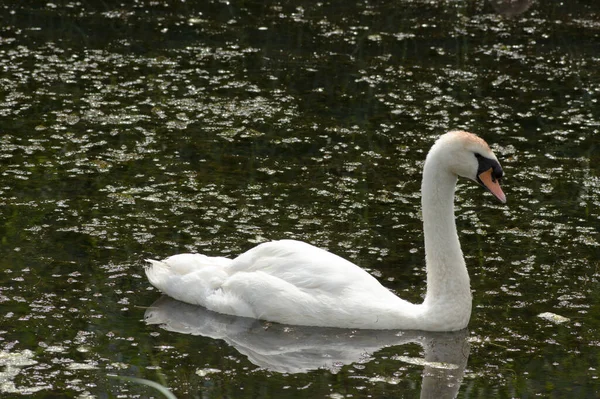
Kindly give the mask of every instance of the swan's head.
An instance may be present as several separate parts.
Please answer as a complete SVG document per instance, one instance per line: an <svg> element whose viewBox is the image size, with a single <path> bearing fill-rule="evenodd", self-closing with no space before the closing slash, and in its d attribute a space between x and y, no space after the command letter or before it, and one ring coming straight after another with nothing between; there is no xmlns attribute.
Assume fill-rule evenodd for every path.
<svg viewBox="0 0 600 399"><path fill-rule="evenodd" d="M437 141L430 153L435 153L447 167L449 171L456 175L468 178L480 184L493 194L497 199L504 203L506 202L506 197L499 184L500 181L503 176L503 171L496 157L486 142L475 134L463 131L451 131L441 136Z"/></svg>

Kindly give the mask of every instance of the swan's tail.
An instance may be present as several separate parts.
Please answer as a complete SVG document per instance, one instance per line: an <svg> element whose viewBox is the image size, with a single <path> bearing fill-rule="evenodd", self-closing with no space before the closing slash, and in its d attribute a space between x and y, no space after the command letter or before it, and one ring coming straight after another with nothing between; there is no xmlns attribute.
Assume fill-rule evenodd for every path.
<svg viewBox="0 0 600 399"><path fill-rule="evenodd" d="M220 257L210 257L198 254L182 254L168 257L162 261L147 259L148 264L144 270L151 284L165 294L175 299L189 303L204 305L206 298L214 293L223 283L228 275L227 266L231 263L231 259Z"/></svg>

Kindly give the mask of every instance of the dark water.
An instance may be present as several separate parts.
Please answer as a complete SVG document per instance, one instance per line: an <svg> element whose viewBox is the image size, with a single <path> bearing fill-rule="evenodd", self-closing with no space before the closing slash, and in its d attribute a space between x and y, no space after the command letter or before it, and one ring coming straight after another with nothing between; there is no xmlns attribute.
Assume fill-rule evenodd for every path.
<svg viewBox="0 0 600 399"><path fill-rule="evenodd" d="M150 387L107 376L133 376L158 382L180 397L226 398L500 397L594 398L600 395L600 272L598 235L600 195L600 5L593 1L540 1L513 11L485 1L379 1L371 2L253 1L48 2L18 1L0 3L0 396L132 398L161 395ZM264 240L290 237L305 240L355 261L404 298L419 302L425 288L419 192L421 167L426 151L438 135L455 127L475 131L491 143L507 174L503 184L509 201L503 206L470 182L460 183L456 207L458 227L474 290L474 310L468 331L452 334L373 332L298 328L219 316L162 299L144 318L148 307L160 297L143 276L143 259L190 251L233 256Z"/></svg>

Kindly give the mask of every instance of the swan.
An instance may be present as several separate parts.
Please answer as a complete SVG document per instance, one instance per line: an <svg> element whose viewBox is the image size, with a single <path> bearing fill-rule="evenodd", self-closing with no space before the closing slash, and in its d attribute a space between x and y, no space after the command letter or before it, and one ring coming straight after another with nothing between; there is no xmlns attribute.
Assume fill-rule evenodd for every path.
<svg viewBox="0 0 600 399"><path fill-rule="evenodd" d="M505 204L506 198L499 184L503 171L496 157L486 142L475 134L462 131L452 131L440 136L429 151L424 165L422 183L422 214L423 218L427 289L423 304L414 304L398 297L382 285L370 274L356 265L334 254L304 242L289 239L262 243L233 259L188 253L171 256L161 261L149 260L145 271L150 283L164 294L183 302L202 306L215 312L258 319L285 324L362 329L394 329L440 331L453 331L465 328L470 320L472 301L469 277L457 233L454 214L454 194L458 176L466 177L482 185L500 201Z"/></svg>

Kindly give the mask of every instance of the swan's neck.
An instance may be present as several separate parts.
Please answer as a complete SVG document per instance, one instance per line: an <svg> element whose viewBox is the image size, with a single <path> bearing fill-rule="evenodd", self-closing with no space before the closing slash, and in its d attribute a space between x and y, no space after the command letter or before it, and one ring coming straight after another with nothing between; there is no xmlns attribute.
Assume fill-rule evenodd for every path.
<svg viewBox="0 0 600 399"><path fill-rule="evenodd" d="M427 292L424 304L428 308L442 310L446 303L452 302L470 314L471 308L471 298L469 278L459 240L456 228L454 213L454 194L457 180L457 176L450 172L439 162L435 151L431 151L426 161L424 168L422 186L422 213L424 225L425 247L427 274Z"/></svg>

